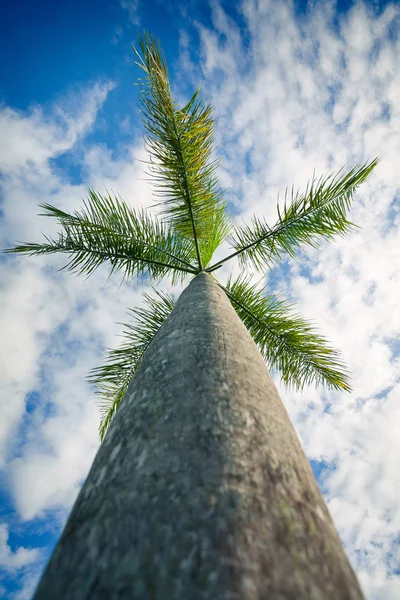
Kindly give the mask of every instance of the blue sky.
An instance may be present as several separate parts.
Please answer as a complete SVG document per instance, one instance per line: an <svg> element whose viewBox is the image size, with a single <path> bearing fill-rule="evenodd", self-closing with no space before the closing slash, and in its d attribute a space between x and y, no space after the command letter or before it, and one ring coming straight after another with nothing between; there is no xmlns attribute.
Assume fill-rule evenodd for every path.
<svg viewBox="0 0 400 600"><path fill-rule="evenodd" d="M353 395L310 389L298 395L277 385L313 467L351 561L358 574L368 600L393 600L400 597L399 503L400 417L399 391L400 273L399 197L400 123L400 9L397 2L303 2L248 0L240 2L105 0L72 2L9 3L0 25L0 102L0 248L21 241L39 241L42 232L54 234L53 224L37 216L39 202L49 202L71 211L78 208L87 188L112 189L132 204L148 207L154 203L139 161L145 158L134 84L138 75L130 45L144 28L159 36L168 60L174 94L182 104L199 84L204 98L212 101L218 120L218 153L223 159L219 178L228 195L230 215L239 220L265 214L274 223L277 192L293 184L302 188L315 172L320 175L379 155L383 159L373 177L357 195L351 217L362 229L265 275L268 289L287 294L341 351L353 374ZM57 270L63 263L60 257L29 259L0 255L0 382L0 597L19 600L30 597L98 447L98 410L84 378L90 368L101 363L105 347L116 347L127 307L139 304L141 289L135 284L121 286L116 276L106 284L107 270L99 270L90 281Z"/></svg>

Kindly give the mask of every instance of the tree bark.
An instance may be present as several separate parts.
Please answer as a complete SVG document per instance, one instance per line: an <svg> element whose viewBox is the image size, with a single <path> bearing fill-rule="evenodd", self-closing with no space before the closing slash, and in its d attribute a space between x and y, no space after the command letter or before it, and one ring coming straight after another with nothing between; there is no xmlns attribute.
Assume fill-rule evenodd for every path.
<svg viewBox="0 0 400 600"><path fill-rule="evenodd" d="M182 293L172 313L152 341L101 446L34 597L39 600L361 600L363 596L353 570L349 564L306 457L258 349L221 289L208 274L199 274Z"/></svg>

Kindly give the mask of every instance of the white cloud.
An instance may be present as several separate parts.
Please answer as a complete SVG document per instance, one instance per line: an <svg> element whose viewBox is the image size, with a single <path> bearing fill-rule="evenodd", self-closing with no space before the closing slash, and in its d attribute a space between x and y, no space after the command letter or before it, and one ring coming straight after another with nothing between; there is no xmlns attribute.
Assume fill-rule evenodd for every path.
<svg viewBox="0 0 400 600"><path fill-rule="evenodd" d="M134 206L140 208L153 206L155 202L147 178L146 165L142 162L148 160L148 154L144 149L140 139L140 144L125 149L124 156L127 158L116 160L112 157L112 153L107 148L100 146L93 146L86 152L84 162L86 173L86 182L89 187L100 190L106 189L115 193ZM155 207L152 212L157 212Z"/></svg>
<svg viewBox="0 0 400 600"><path fill-rule="evenodd" d="M35 106L26 114L8 107L3 107L0 112L0 125L2 132L2 138L8 142L1 145L0 152L0 169L3 175L9 175L22 169L29 171L47 166L47 160L71 149L80 137L86 135L94 123L98 111L104 102L108 94L115 86L112 82L101 84L96 84L90 89L71 93L53 106L50 114L46 113L41 106Z"/></svg>
<svg viewBox="0 0 400 600"><path fill-rule="evenodd" d="M8 544L9 533L8 526L4 523L0 523L0 567L8 571L18 570L37 561L40 555L40 550L36 548L29 548L20 547L13 552Z"/></svg>
<svg viewBox="0 0 400 600"><path fill-rule="evenodd" d="M123 28L120 26L119 26L115 28L114 33L111 39L111 41L113 45L117 45L122 38L123 36Z"/></svg>
<svg viewBox="0 0 400 600"><path fill-rule="evenodd" d="M0 376L2 383L2 389L0 407L0 466L4 465L10 450L9 442L15 438L16 429L25 412L25 398L29 392L39 387L39 362L51 333L67 316L69 307L59 287L54 285L37 264L24 264L17 272L13 266L17 261L0 264L1 279L3 290L0 299L0 325L3 341L0 351Z"/></svg>
<svg viewBox="0 0 400 600"><path fill-rule="evenodd" d="M139 0L120 0L120 4L122 8L128 12L128 18L131 24L136 25L140 25L140 18L138 14L139 4Z"/></svg>

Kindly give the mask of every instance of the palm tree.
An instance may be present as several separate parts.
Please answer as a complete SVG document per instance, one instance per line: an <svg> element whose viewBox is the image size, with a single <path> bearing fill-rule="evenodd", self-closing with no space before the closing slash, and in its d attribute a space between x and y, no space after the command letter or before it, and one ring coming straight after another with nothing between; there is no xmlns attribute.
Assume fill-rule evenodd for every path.
<svg viewBox="0 0 400 600"><path fill-rule="evenodd" d="M244 272L248 266L263 273L286 255L294 257L302 247L348 233L354 225L346 217L357 187L368 178L378 159L320 179L313 179L304 193L296 192L280 206L274 226L255 216L250 224L233 225L227 216L226 204L216 176L218 161L212 159L215 126L211 106L200 101L198 90L182 109L172 99L166 63L156 39L145 33L135 50L142 71L140 105L149 157L148 169L162 210L161 217L134 209L120 199L90 190L82 209L72 214L42 203L44 214L57 219L62 231L56 239L18 245L8 251L32 255L63 252L68 255L67 269L89 275L104 262L127 278L134 276L158 281L171 274L173 282L191 281L178 300L159 291L145 297L146 307L133 309L135 322L126 325L126 340L121 347L110 352L104 365L93 370L89 376L101 398L100 448L34 598L85 599L115 598L200 599L360 599L363 595L347 560L308 463L266 367L280 371L283 382L301 390L305 385L321 383L332 389L350 391L349 375L337 352L287 302L268 294L245 273L224 286L214 277L218 267L237 257ZM224 241L233 248L224 259L212 263L214 254Z"/></svg>

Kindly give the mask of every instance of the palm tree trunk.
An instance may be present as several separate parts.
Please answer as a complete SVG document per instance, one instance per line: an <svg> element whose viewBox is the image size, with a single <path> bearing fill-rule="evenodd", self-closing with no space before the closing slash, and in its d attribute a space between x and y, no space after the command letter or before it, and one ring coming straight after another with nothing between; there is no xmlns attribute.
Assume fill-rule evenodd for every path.
<svg viewBox="0 0 400 600"><path fill-rule="evenodd" d="M203 273L196 277L182 294L177 305L149 347L99 451L35 595L35 600L324 600L359 600L364 597L341 545L306 458L258 349L221 289L209 275Z"/></svg>

